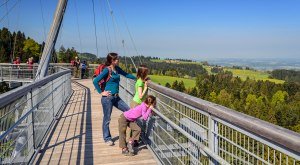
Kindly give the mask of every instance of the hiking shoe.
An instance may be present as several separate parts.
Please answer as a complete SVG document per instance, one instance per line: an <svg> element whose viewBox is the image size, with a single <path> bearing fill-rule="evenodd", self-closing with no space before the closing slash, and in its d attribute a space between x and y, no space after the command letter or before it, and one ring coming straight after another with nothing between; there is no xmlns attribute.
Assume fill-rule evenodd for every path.
<svg viewBox="0 0 300 165"><path fill-rule="evenodd" d="M115 143L111 140L108 141L104 143L107 144L109 146L113 146L114 144Z"/></svg>
<svg viewBox="0 0 300 165"><path fill-rule="evenodd" d="M133 147L138 147L139 145L139 143L136 139L133 143Z"/></svg>
<svg viewBox="0 0 300 165"><path fill-rule="evenodd" d="M127 147L129 151L129 152L134 153L133 144L133 142L129 143L131 142L128 142Z"/></svg>
<svg viewBox="0 0 300 165"><path fill-rule="evenodd" d="M134 156L134 155L131 151L130 153L128 149L124 150L122 150L122 155L127 156Z"/></svg>

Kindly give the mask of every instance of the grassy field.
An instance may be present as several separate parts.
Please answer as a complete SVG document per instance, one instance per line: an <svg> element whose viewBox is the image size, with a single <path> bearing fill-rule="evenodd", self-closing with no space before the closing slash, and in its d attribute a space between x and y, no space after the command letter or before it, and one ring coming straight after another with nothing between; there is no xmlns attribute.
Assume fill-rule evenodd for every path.
<svg viewBox="0 0 300 165"><path fill-rule="evenodd" d="M284 83L284 81L283 80L273 79L268 78L269 76L269 74L265 72L261 71L247 70L238 69L226 68L223 70L227 70L232 72L234 76L238 76L239 77L243 80L246 80L247 76L248 77L251 79L257 80L261 80L265 81L268 80L272 82L279 83ZM169 82L171 85L170 81L174 81L177 79L181 79L172 77L164 78L162 78L166 76L161 76L161 78L164 83L160 83L164 85L165 85L166 82ZM174 61L176 62L171 61L171 63L176 63L180 64L186 63L193 64L197 64L202 65L200 62L190 62ZM203 65L203 66L208 72L208 74L213 74L211 71L211 67L209 66L205 66ZM152 59L151 61L156 62L170 62L167 60L157 60ZM190 79L183 79L185 84L186 86L186 84L185 80L189 80ZM164 79L166 79L171 79L168 81ZM160 78L157 79L157 83L159 79ZM194 81L196 80L192 80L190 81ZM195 84L194 82L193 84Z"/></svg>
<svg viewBox="0 0 300 165"><path fill-rule="evenodd" d="M273 79L268 78L269 76L269 74L265 72L259 71L249 70L233 69L224 69L232 72L234 76L238 76L239 77L243 80L246 80L247 77L251 78L249 79L261 80L265 81L268 80L272 82L279 83L284 83L284 81L283 80Z"/></svg>
<svg viewBox="0 0 300 165"><path fill-rule="evenodd" d="M185 85L186 88L191 88L195 86L196 82L194 79L190 79L180 78L168 76L153 75L149 75L149 76L153 82L158 83L159 83L164 86L167 82L172 85L172 84L175 80L179 81L183 81Z"/></svg>
<svg viewBox="0 0 300 165"><path fill-rule="evenodd" d="M277 83L284 83L284 81L283 80L273 79L268 78L269 76L269 74L265 72L261 71L250 70L234 69L228 68L224 68L225 72L226 70L232 72L234 76L238 76L239 77L243 80L246 80L247 76L248 77L251 79L257 80L261 80L266 81L266 80ZM214 74L212 73L211 72L211 67L209 66L204 66L204 67L208 72L210 74Z"/></svg>
<svg viewBox="0 0 300 165"><path fill-rule="evenodd" d="M167 60L155 59L151 59L152 62L164 62L168 63L181 64L194 64L203 65L199 62L191 62L179 61Z"/></svg>

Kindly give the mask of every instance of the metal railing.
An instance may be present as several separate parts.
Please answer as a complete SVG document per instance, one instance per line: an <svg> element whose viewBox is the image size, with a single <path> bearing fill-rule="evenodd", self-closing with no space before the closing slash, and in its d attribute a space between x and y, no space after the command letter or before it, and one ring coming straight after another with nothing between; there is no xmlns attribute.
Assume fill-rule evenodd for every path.
<svg viewBox="0 0 300 165"><path fill-rule="evenodd" d="M0 81L6 81L25 82L32 82L32 81L35 76L37 68L37 65L32 65L30 66L26 64L0 64Z"/></svg>
<svg viewBox="0 0 300 165"><path fill-rule="evenodd" d="M15 82L32 82L34 79L37 71L38 65L36 64L32 65L24 64L16 64L0 63L0 81ZM51 74L55 73L58 67L69 66L65 64L50 64L49 68L48 69L48 73ZM69 70L69 67L65 67L63 68L68 68Z"/></svg>
<svg viewBox="0 0 300 165"><path fill-rule="evenodd" d="M71 85L71 71L60 67L54 67L55 73L37 81L30 83L8 92L0 95L0 164L26 164L33 160L32 158L37 154L46 135L61 109L63 109L72 92Z"/></svg>
<svg viewBox="0 0 300 165"><path fill-rule="evenodd" d="M0 83L1 81L12 82L32 82L36 75L37 70L38 66L37 64L32 65L24 64L25 63L20 64L16 64L0 63ZM92 77L94 73L94 69L99 65L97 64L89 64L83 76L82 77L81 71L82 71L81 67L76 68L69 63L50 63L48 70L48 73L51 74L55 72L54 68L61 67L66 68L71 70L71 75L72 75L77 78L90 78Z"/></svg>
<svg viewBox="0 0 300 165"><path fill-rule="evenodd" d="M141 124L150 148L162 164L300 164L300 134L232 110L222 106L196 98L191 96L153 83L149 83L148 93L157 97L157 104L154 116L145 123ZM134 92L134 81L121 77L120 97L129 105Z"/></svg>

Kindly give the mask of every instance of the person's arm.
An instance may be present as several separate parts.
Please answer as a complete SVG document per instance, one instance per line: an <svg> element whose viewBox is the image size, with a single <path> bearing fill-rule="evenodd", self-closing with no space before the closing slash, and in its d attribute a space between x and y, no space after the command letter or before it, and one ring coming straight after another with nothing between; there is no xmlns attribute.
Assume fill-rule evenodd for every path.
<svg viewBox="0 0 300 165"><path fill-rule="evenodd" d="M143 104L142 109L142 116L144 120L147 120L149 116L152 111L153 106L149 106L151 107L147 108L146 104Z"/></svg>
<svg viewBox="0 0 300 165"><path fill-rule="evenodd" d="M134 75L127 73L120 68L121 67L116 66L116 69L118 73L126 77L126 78L130 78L131 79L136 80L136 77Z"/></svg>
<svg viewBox="0 0 300 165"><path fill-rule="evenodd" d="M141 100L147 91L147 87L148 89L147 84L147 83L146 81L144 85L144 89L143 91L142 86L138 86L138 95Z"/></svg>
<svg viewBox="0 0 300 165"><path fill-rule="evenodd" d="M93 84L98 92L98 93L102 93L101 89L98 83L99 83L99 80L100 82L103 78L107 77L109 72L107 68L105 68L102 72L102 73L98 75L98 76L93 79Z"/></svg>

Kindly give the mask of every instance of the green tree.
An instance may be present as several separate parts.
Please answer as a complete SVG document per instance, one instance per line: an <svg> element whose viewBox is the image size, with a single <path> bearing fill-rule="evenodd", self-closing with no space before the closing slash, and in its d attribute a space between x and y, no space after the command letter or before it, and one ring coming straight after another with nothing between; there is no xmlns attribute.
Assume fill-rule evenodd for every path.
<svg viewBox="0 0 300 165"><path fill-rule="evenodd" d="M171 88L175 90L178 90L178 82L179 81L175 80L172 85Z"/></svg>
<svg viewBox="0 0 300 165"><path fill-rule="evenodd" d="M210 93L210 95L209 100L215 103L217 102L217 95L214 91Z"/></svg>
<svg viewBox="0 0 300 165"><path fill-rule="evenodd" d="M67 58L66 60L66 50L63 45L62 45L59 50L58 55L58 61L61 63L66 62Z"/></svg>
<svg viewBox="0 0 300 165"><path fill-rule="evenodd" d="M186 89L183 81L180 81L178 85L178 89L177 90L181 92L184 92Z"/></svg>
<svg viewBox="0 0 300 165"><path fill-rule="evenodd" d="M253 116L256 116L257 114L257 104L256 106L257 100L256 95L250 94L249 93L246 99L245 111L244 112Z"/></svg>
<svg viewBox="0 0 300 165"><path fill-rule="evenodd" d="M171 85L167 82L165 85L167 88L171 88Z"/></svg>
<svg viewBox="0 0 300 165"><path fill-rule="evenodd" d="M190 93L189 94L193 96L197 97L198 93L198 91L196 87L193 87L190 91Z"/></svg>
<svg viewBox="0 0 300 165"><path fill-rule="evenodd" d="M40 52L40 48L39 44L32 39L30 38L29 38L24 41L24 45L23 50L25 54L25 59L23 55L22 60L23 62L27 61L28 58L33 57L35 62L36 61L39 59Z"/></svg>
<svg viewBox="0 0 300 165"><path fill-rule="evenodd" d="M272 106L275 107L281 104L285 103L286 100L288 96L288 93L286 91L282 91L280 90L278 91L273 95L271 103Z"/></svg>
<svg viewBox="0 0 300 165"><path fill-rule="evenodd" d="M4 29L0 30L0 62L12 62L12 41L11 43L12 36L8 29L6 28L2 28Z"/></svg>
<svg viewBox="0 0 300 165"><path fill-rule="evenodd" d="M231 101L231 95L224 89L222 89L217 97L217 103L230 108L232 102Z"/></svg>

